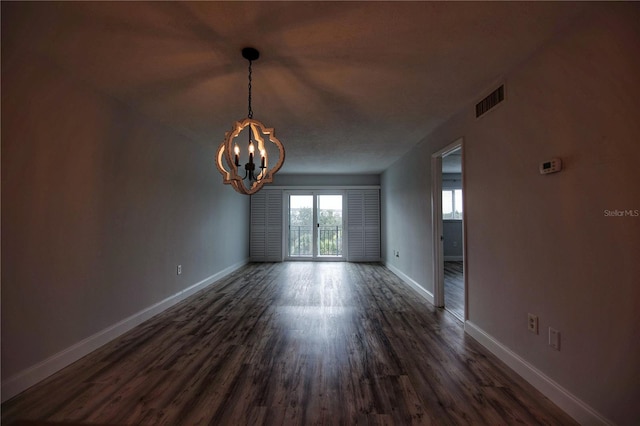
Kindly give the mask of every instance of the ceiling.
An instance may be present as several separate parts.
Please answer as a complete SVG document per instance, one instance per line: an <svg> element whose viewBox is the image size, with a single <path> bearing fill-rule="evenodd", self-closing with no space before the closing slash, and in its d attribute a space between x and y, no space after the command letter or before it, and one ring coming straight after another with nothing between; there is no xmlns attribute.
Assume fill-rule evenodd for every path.
<svg viewBox="0 0 640 426"><path fill-rule="evenodd" d="M472 106L508 72L572 23L592 5L586 3L544 2L190 2L104 2L22 3L2 2L3 62L11 59L6 52L32 51L75 78L204 144L210 144L212 155L234 122L247 116L247 62L239 53L244 46L259 48L262 57L253 66L253 116L273 128L287 149L287 159L281 173L380 173L451 115Z"/></svg>

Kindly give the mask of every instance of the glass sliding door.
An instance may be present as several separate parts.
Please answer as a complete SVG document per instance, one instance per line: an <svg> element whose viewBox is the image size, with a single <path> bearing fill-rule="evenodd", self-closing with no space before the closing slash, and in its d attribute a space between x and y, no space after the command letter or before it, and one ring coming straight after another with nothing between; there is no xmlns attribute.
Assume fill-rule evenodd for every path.
<svg viewBox="0 0 640 426"><path fill-rule="evenodd" d="M343 255L343 233L342 194L321 194L313 193L289 195L288 221L288 256L291 260L304 258L311 259L334 260L341 259Z"/></svg>
<svg viewBox="0 0 640 426"><path fill-rule="evenodd" d="M317 224L318 256L331 257L342 257L343 253L342 247L343 235L342 231L343 227L342 210L342 195L317 195Z"/></svg>
<svg viewBox="0 0 640 426"><path fill-rule="evenodd" d="M314 225L314 195L290 195L289 200L289 257L314 257L314 237L313 233Z"/></svg>

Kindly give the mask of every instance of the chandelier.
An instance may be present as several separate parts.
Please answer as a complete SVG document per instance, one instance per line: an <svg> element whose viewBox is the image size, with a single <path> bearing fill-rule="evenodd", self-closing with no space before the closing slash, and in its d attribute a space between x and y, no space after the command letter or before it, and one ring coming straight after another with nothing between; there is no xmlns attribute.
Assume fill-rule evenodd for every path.
<svg viewBox="0 0 640 426"><path fill-rule="evenodd" d="M268 128L258 120L253 119L253 112L251 104L252 76L252 61L259 59L259 51L250 47L242 49L242 56L249 61L248 74L248 115L246 119L236 122L231 130L225 133L225 137L218 149L216 163L218 169L222 175L224 184L230 184L237 192L248 195L254 194L262 188L264 184L273 182L273 175L282 167L285 157L285 151L281 142L277 139L273 128ZM246 127L248 136L248 142L246 154L242 155L236 139ZM269 146L265 142L265 138L278 149L278 160L274 167L269 168ZM242 166L241 159L248 161ZM271 147L271 151L275 153L275 149Z"/></svg>

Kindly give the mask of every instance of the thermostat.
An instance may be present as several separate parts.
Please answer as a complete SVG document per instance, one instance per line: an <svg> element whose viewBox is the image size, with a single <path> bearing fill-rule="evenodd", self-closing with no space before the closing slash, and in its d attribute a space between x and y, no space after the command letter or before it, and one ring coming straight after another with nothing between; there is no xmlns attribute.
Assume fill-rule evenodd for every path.
<svg viewBox="0 0 640 426"><path fill-rule="evenodd" d="M540 163L539 168L540 174L546 174L558 172L562 170L562 162L560 158L554 158L550 160Z"/></svg>

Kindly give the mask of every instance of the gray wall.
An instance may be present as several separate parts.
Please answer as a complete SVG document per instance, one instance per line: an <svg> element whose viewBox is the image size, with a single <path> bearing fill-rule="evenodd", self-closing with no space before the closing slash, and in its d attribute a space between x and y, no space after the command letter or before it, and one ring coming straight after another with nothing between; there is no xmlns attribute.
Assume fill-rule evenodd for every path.
<svg viewBox="0 0 640 426"><path fill-rule="evenodd" d="M620 424L636 424L640 416L640 362L640 217L607 217L605 210L640 210L640 145L637 138L640 133L640 58L636 52L640 42L640 10L636 3L604 5L599 16L589 16L506 75L506 102L480 119L474 117L473 103L431 134L382 175L385 260L428 290L433 291L431 259L430 155L463 136L464 144L466 239L469 321L613 422ZM543 176L538 173L538 162L561 156L566 166L561 173ZM547 344L546 329L551 326L561 331L561 351L552 350ZM527 312L539 315L540 335L528 333L526 325ZM488 85L478 100L497 86ZM400 250L401 258L391 257L392 249ZM424 179L413 179L418 171Z"/></svg>
<svg viewBox="0 0 640 426"><path fill-rule="evenodd" d="M96 333L196 283L248 258L248 225L249 199L224 186L212 160L216 147L208 143L198 143L131 111L126 105L95 91L56 67L54 63L27 50L10 50L3 43L2 70L2 373L3 381ZM183 275L176 275L176 264L182 264Z"/></svg>
<svg viewBox="0 0 640 426"><path fill-rule="evenodd" d="M322 175L314 174L310 175L288 174L277 174L274 178L273 186L314 186L318 187L325 186L351 186L376 185L380 185L380 175Z"/></svg>
<svg viewBox="0 0 640 426"><path fill-rule="evenodd" d="M444 260L462 260L463 252L463 236L462 221L458 220L443 220L443 250Z"/></svg>
<svg viewBox="0 0 640 426"><path fill-rule="evenodd" d="M461 173L442 173L442 189L462 189L462 177Z"/></svg>

